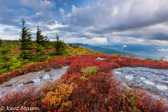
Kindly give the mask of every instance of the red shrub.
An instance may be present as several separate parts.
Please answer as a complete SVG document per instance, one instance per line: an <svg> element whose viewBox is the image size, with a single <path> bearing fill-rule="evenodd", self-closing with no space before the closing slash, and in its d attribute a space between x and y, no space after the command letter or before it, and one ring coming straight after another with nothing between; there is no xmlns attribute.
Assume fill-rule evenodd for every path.
<svg viewBox="0 0 168 112"><path fill-rule="evenodd" d="M119 68L121 66L119 64L112 62L108 63L110 62L103 62L97 67L99 67L98 72L102 72L106 73L111 72L112 69Z"/></svg>
<svg viewBox="0 0 168 112"><path fill-rule="evenodd" d="M106 110L106 105L108 105L106 101L105 101L107 94L108 96L108 91L110 88L110 80L106 80L111 77L110 76L102 73L98 73L95 77L89 77L88 80L84 81L81 80L77 87L77 89L76 87L72 93L71 98L73 107L74 107L72 111L101 111Z"/></svg>
<svg viewBox="0 0 168 112"><path fill-rule="evenodd" d="M40 111L47 111L47 105L40 101L45 97L46 97L48 92L53 93L51 92L56 91L58 86L63 87L60 85L66 85L66 87L70 87L68 85L74 84L75 89L71 92L67 98L65 93L66 100L64 101L64 96L60 101L65 102L59 105L58 104L59 110L54 107L50 107L50 111L67 111L68 104L72 105L68 107L72 109L69 111L101 111L105 112L121 111L127 112L125 111L134 112L132 111L141 112L166 112L168 107L165 107L163 103L160 101L151 100L153 99L143 91L139 92L125 88L124 88L117 82L112 78L111 70L120 67L138 67L161 68L168 68L168 62L158 61L152 61L130 57L119 56L99 55L84 55L80 56L76 56L68 57L63 57L61 56L57 58L51 58L49 62L45 62L32 64L26 67L23 67L15 71L15 70L8 74L4 74L0 75L0 83L9 80L10 78L30 72L32 72L44 69L48 67L54 68L59 68L65 65L70 65L66 74L56 81L47 83L43 87L43 89L36 93L35 88L30 90L29 92L22 92L18 93L13 96L7 95L5 98L5 102L0 102L0 107L1 105L6 106L6 105L19 106L28 106L39 107L45 110ZM98 66L97 75L88 75L84 78L80 78L85 75L80 72L82 68L85 68L89 66ZM105 58L105 60L96 60L97 57Z"/></svg>
<svg viewBox="0 0 168 112"><path fill-rule="evenodd" d="M82 68L86 68L88 66L94 66L98 64L94 64L97 62L93 59L92 60L90 59L75 59L77 60L73 61L68 69L67 73L70 74L80 72L80 71Z"/></svg>
<svg viewBox="0 0 168 112"><path fill-rule="evenodd" d="M50 67L55 69L57 68L61 68L63 66L68 65L72 62L74 58L68 58L67 59L68 60L64 60L66 59L66 57L65 58L65 59L61 59L62 58L64 58L64 57L60 57L59 56L60 60L55 61L51 62L40 62L32 64L28 66L19 68L18 70L14 70L10 73L6 74L1 74L0 77L0 84L6 81L7 81L12 78L16 76L23 75L30 72L34 72L45 69L46 68Z"/></svg>
<svg viewBox="0 0 168 112"><path fill-rule="evenodd" d="M144 59L140 59L132 57L116 56L109 56L104 60L108 62L113 62L117 63L122 67L145 67L157 69L167 69L168 67L168 62L152 61Z"/></svg>

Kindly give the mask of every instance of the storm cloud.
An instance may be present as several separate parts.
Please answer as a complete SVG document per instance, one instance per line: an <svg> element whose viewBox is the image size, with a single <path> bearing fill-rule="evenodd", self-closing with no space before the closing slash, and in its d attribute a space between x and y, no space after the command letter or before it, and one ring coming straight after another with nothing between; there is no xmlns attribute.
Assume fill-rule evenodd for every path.
<svg viewBox="0 0 168 112"><path fill-rule="evenodd" d="M168 4L168 0L144 0L146 1L138 0L110 0L112 1L106 0L99 0L101 1L96 4L96 6L92 7L78 8L74 6L72 6L72 12L66 15L64 22L74 27L78 26L83 27L83 31L84 30L89 27L93 28L88 31L92 32L94 34L103 34L101 35L111 34L111 38L114 38L114 36L121 36L122 34L122 38L130 36L131 37L135 38L139 38L153 40L167 40L168 38L168 33L167 35L168 30L166 24L167 21L168 23L168 8L166 4ZM163 31L160 31L160 27L155 26L161 23L164 28ZM130 33L125 33L125 32L129 32Z"/></svg>
<svg viewBox="0 0 168 112"><path fill-rule="evenodd" d="M95 7L77 8L74 6L72 6L72 11L71 13L67 15L66 22L72 24L70 25L78 26L82 26L84 27L89 26L93 26L96 30L111 31L120 31L127 30L144 27L149 26L168 21L168 8L166 4L168 4L168 0L161 0L163 1L157 0L144 0L146 1L138 0L124 0L126 1L120 0L110 0L112 1L106 0L101 0L101 1L97 3Z"/></svg>

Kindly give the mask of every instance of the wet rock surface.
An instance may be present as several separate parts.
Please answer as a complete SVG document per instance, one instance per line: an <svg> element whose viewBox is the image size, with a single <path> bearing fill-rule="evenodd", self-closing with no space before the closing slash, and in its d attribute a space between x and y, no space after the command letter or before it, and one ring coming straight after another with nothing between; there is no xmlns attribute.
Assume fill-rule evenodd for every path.
<svg viewBox="0 0 168 112"><path fill-rule="evenodd" d="M168 105L168 69L151 69L143 67L137 67L133 68L129 67L123 67L125 68L121 68L115 69L112 71L116 80L120 81L125 85L131 88L138 89L144 89L146 91L155 98L159 98L163 99L163 101L167 102Z"/></svg>
<svg viewBox="0 0 168 112"><path fill-rule="evenodd" d="M55 80L59 78L60 78L61 75L65 74L68 68L68 66L66 66L60 69L52 69L51 71L47 72L43 71L45 70L38 72L30 73L20 76L15 77L11 79L7 82L4 83L0 85L0 98L2 98L8 93L12 93L14 91L18 92L17 91L19 90L24 91L30 88L31 87L38 87L40 88L41 86L49 81Z"/></svg>

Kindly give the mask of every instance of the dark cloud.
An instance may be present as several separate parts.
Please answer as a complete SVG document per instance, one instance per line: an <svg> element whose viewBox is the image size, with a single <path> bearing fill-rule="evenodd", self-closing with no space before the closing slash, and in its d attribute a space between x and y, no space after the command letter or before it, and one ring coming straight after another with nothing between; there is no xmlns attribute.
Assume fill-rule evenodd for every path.
<svg viewBox="0 0 168 112"><path fill-rule="evenodd" d="M130 17L127 22L126 20L125 23L117 23L119 24L115 26L111 25L107 27L97 31L98 32L104 32L106 33L112 31L124 31L133 29L146 27L161 23L163 23L167 21L168 21L168 13L163 14L165 15L160 16L160 14L156 15L158 14L154 15L157 17L155 18L153 18L147 19L143 21L140 20L139 22L137 19L134 19Z"/></svg>
<svg viewBox="0 0 168 112"><path fill-rule="evenodd" d="M166 5L168 1L164 0L160 3L158 3L158 0L153 0L154 7L149 3L153 1L148 0L144 1L138 1L140 0L134 1L127 0L123 1L119 0L114 2L113 0L112 1L106 0L101 0L99 4L97 4L97 6L93 8L78 8L74 7L72 8L72 12L69 16L68 14L66 21L72 25L77 26L85 26L83 27L90 26L94 26L95 30L95 32L108 33L106 32L117 31L122 31L127 30L144 27L153 25L167 21L168 21L168 9ZM159 7L157 10L155 6ZM148 4L146 5L143 4Z"/></svg>
<svg viewBox="0 0 168 112"><path fill-rule="evenodd" d="M163 33L159 32L159 33L154 34L150 36L151 39L158 40L168 40L168 34Z"/></svg>
<svg viewBox="0 0 168 112"><path fill-rule="evenodd" d="M139 0L133 1L135 0L124 0L126 1L121 0L117 0L117 1L113 0L109 1L110 0L99 0L101 1L97 3L95 7L92 7L78 8L74 6L72 8L72 12L64 17L64 23L66 23L70 25L74 29L66 28L66 31L75 31L74 27L79 27L84 28L79 30L84 30L88 32L88 30L85 29L88 27L93 27L93 29L90 29L89 32L91 32L96 35L108 34L111 33L113 37L113 32L119 32L114 36L122 36L123 38L128 36L136 38L148 39L167 40L166 35L167 37L166 32L162 31L164 33L159 33L159 27L157 32L150 31L153 29L146 29L149 27L154 26L158 24L164 24L168 22L168 8L166 4L168 4L168 0L163 0L161 3L159 0L155 0L151 1L152 0L147 0L143 1ZM149 30L148 33L143 34L145 30ZM130 31L130 33L128 34L122 32L126 32L124 31ZM139 30L137 34L135 30Z"/></svg>

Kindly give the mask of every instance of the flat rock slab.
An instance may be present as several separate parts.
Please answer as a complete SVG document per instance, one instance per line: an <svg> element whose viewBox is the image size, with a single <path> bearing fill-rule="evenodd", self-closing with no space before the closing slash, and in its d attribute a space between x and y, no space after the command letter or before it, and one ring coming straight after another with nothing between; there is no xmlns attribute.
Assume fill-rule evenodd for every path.
<svg viewBox="0 0 168 112"><path fill-rule="evenodd" d="M121 68L115 69L111 72L114 74L114 78L119 81L120 81L127 86L131 88L138 89L143 89L156 98L160 98L168 104L168 69L151 69L143 67L137 67L133 68L129 67L125 67Z"/></svg>
<svg viewBox="0 0 168 112"><path fill-rule="evenodd" d="M51 71L47 72L43 71L45 70L38 72L30 73L20 76L15 77L11 79L7 82L4 83L0 85L0 98L2 98L3 100L3 98L6 94L11 93L14 91L17 92L19 90L24 91L30 88L31 87L38 87L40 88L41 86L49 81L55 80L59 78L60 78L60 76L65 74L67 72L68 66L66 66L60 69L52 69Z"/></svg>
<svg viewBox="0 0 168 112"><path fill-rule="evenodd" d="M97 57L96 60L104 60L106 58Z"/></svg>

